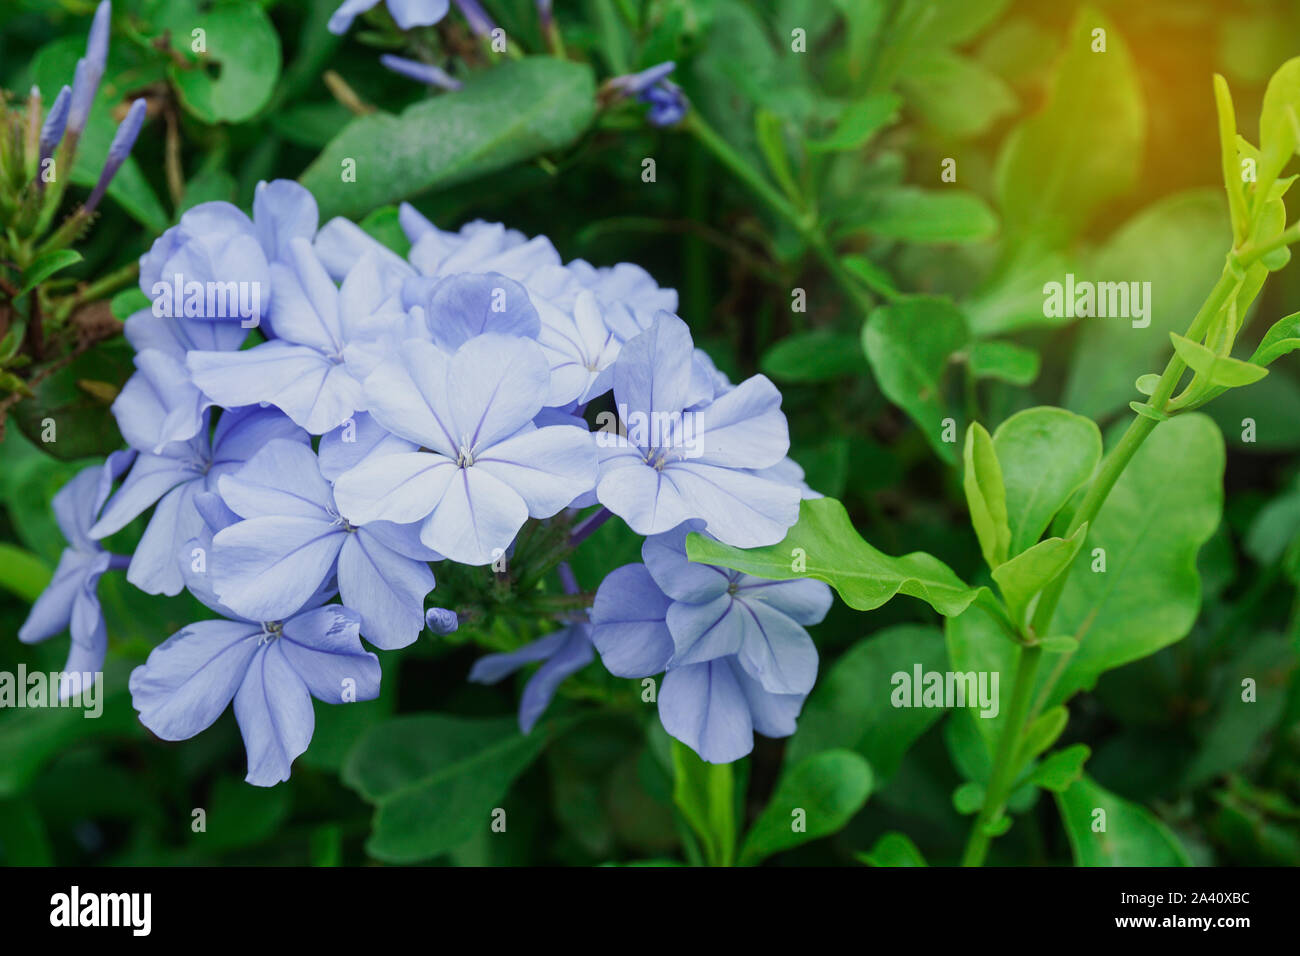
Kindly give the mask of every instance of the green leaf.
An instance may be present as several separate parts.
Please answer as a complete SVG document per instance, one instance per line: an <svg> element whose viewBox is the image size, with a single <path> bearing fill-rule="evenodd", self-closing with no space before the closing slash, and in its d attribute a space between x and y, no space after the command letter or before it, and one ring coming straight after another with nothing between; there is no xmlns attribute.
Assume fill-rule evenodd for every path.
<svg viewBox="0 0 1300 956"><path fill-rule="evenodd" d="M969 360L971 372L977 379L994 379L1020 386L1030 386L1038 376L1040 361L1038 353L1013 343L997 341L976 341L970 346Z"/></svg>
<svg viewBox="0 0 1300 956"><path fill-rule="evenodd" d="M120 387L133 371L133 349L121 338L99 344L93 352L86 352L42 380L34 389L34 397L21 401L14 407L13 416L23 433L48 454L66 460L106 454L119 446L121 440L110 410L110 404L80 386L82 380L101 382ZM44 442L42 436L47 418L54 421L54 441Z"/></svg>
<svg viewBox="0 0 1300 956"><path fill-rule="evenodd" d="M1141 376L1135 381L1135 388L1142 394L1148 396L1152 395L1158 385L1161 376L1152 372Z"/></svg>
<svg viewBox="0 0 1300 956"><path fill-rule="evenodd" d="M845 109L832 133L824 139L806 141L806 148L813 152L832 152L853 150L862 147L880 130L894 121L902 100L894 93L872 93L852 103Z"/></svg>
<svg viewBox="0 0 1300 956"><path fill-rule="evenodd" d="M1300 347L1300 311L1280 319L1270 327L1252 356L1249 362L1262 366L1267 366L1280 357Z"/></svg>
<svg viewBox="0 0 1300 956"><path fill-rule="evenodd" d="M893 778L910 746L943 715L942 709L922 707L895 707L884 689L890 687L896 674L902 673L911 678L917 665L923 673L945 670L946 656L942 637L935 626L899 623L857 641L819 678L800 715L797 730L787 745L786 763L794 764L824 750L849 748L865 757L881 782Z"/></svg>
<svg viewBox="0 0 1300 956"><path fill-rule="evenodd" d="M986 794L985 785L972 781L967 781L955 789L952 795L952 804L959 814L970 815L978 812L983 806Z"/></svg>
<svg viewBox="0 0 1300 956"><path fill-rule="evenodd" d="M1056 653L1072 653L1078 649L1079 643L1074 637L1059 635L1041 639L1038 643L1045 651Z"/></svg>
<svg viewBox="0 0 1300 956"><path fill-rule="evenodd" d="M353 119L330 143L299 179L318 199L322 220L335 215L362 215L379 206L429 190L471 180L540 154L568 146L587 128L595 112L595 82L589 66L545 57L529 57L475 73L455 95L423 100L406 109L399 117L381 112ZM344 160L355 160L356 182L341 182Z"/></svg>
<svg viewBox="0 0 1300 956"><path fill-rule="evenodd" d="M1084 775L1064 792L1057 794L1056 801L1076 865L1081 866L1188 866L1192 863L1180 842L1168 827L1144 807L1126 800L1102 788Z"/></svg>
<svg viewBox="0 0 1300 956"><path fill-rule="evenodd" d="M998 228L997 217L984 201L975 194L953 189L927 191L911 186L900 186L880 193L866 201L849 222L841 224L838 231L839 236L865 233L871 236L896 239L918 243L951 243L980 241L993 236Z"/></svg>
<svg viewBox="0 0 1300 956"><path fill-rule="evenodd" d="M220 0L213 7L192 20L189 28L205 30L206 52L198 56L192 53L189 31L174 39L182 55L195 63L187 68L174 63L169 69L169 75L183 105L204 123L239 123L254 117L269 101L279 78L282 61L280 38L262 6L252 0Z"/></svg>
<svg viewBox="0 0 1300 956"><path fill-rule="evenodd" d="M1300 146L1300 57L1295 57L1282 64L1269 80L1262 102L1260 124L1260 158L1257 176L1261 183L1271 184Z"/></svg>
<svg viewBox="0 0 1300 956"><path fill-rule="evenodd" d="M555 729L543 724L527 735L520 734L515 718L472 718L435 714L401 716L373 727L357 742L343 769L342 780L376 807L367 853L381 860L397 863L428 859L456 848L491 825L491 815L513 782L535 759Z"/></svg>
<svg viewBox="0 0 1300 956"><path fill-rule="evenodd" d="M969 335L965 318L957 307L945 299L920 296L905 296L875 310L864 325L862 336L864 348L882 392L920 427L933 448L944 461L956 464L955 443L943 441L944 419L952 417L943 393L943 381L951 356L968 345Z"/></svg>
<svg viewBox="0 0 1300 956"><path fill-rule="evenodd" d="M1085 744L1076 744L1050 755L1034 768L1029 777L1029 782L1048 790L1058 793L1063 793L1082 777L1082 768L1092 751Z"/></svg>
<svg viewBox="0 0 1300 956"><path fill-rule="evenodd" d="M906 69L900 77L900 84L911 106L917 110L930 128L941 132L947 137L963 139L979 136L999 120L1015 112L1018 104L1015 95L1002 79L973 60L949 50L937 49L909 58Z"/></svg>
<svg viewBox="0 0 1300 956"><path fill-rule="evenodd" d="M398 206L388 205L372 211L358 223L361 229L392 251L403 257L409 253L411 243L400 224L400 215Z"/></svg>
<svg viewBox="0 0 1300 956"><path fill-rule="evenodd" d="M791 334L775 344L765 352L760 361L760 370L778 382L801 383L823 382L849 376L863 376L868 370L865 359L854 336L823 330Z"/></svg>
<svg viewBox="0 0 1300 956"><path fill-rule="evenodd" d="M1228 356L1218 355L1203 345L1171 331L1170 337L1176 352L1191 369L1205 378L1210 385L1232 388L1253 384L1267 375L1267 369L1259 365L1241 361Z"/></svg>
<svg viewBox="0 0 1300 956"><path fill-rule="evenodd" d="M1130 53L1115 25L1089 6L1077 12L1050 86L1046 107L1017 126L1006 138L997 165L997 189L1005 233L1019 242L1033 236L1039 245L1058 246L1079 233L1100 207L1127 192L1137 180L1145 123L1142 93ZM1103 53L1092 52L1093 30L1104 29L1108 49Z"/></svg>
<svg viewBox="0 0 1300 956"><path fill-rule="evenodd" d="M1221 170L1228 198L1234 236L1237 245L1247 237L1249 217L1245 188L1239 169L1236 141L1237 135L1235 112L1227 82L1221 75L1214 74L1214 86L1220 143Z"/></svg>
<svg viewBox="0 0 1300 956"><path fill-rule="evenodd" d="M924 5L923 18L917 28L916 43L928 45L961 45L973 39L996 21L1010 4L1010 0L928 0Z"/></svg>
<svg viewBox="0 0 1300 956"><path fill-rule="evenodd" d="M714 764L703 761L690 747L673 738L672 743L672 758L674 773L673 800L701 842L707 864L718 866L727 866L732 864L736 838L735 799L732 764Z"/></svg>
<svg viewBox="0 0 1300 956"><path fill-rule="evenodd" d="M207 852L220 852L256 845L276 833L289 815L291 808L291 791L285 787L252 787L242 781L223 776L217 779L204 805L206 812L206 830L188 835L191 842L200 846Z"/></svg>
<svg viewBox="0 0 1300 956"><path fill-rule="evenodd" d="M120 321L124 321L137 311L150 307L151 299L135 285L116 294L110 302L110 308L113 316Z"/></svg>
<svg viewBox="0 0 1300 956"><path fill-rule="evenodd" d="M890 275L882 268L863 256L845 255L840 260L845 269L863 282L870 290L883 298L890 300L898 298L901 294Z"/></svg>
<svg viewBox="0 0 1300 956"><path fill-rule="evenodd" d="M1100 673L1150 654L1186 636L1196 618L1200 601L1200 584L1196 564L1197 552L1218 527L1223 501L1224 445L1217 427L1205 415L1182 415L1156 427L1116 483L1091 527L1086 548L1080 553L1063 592L1049 633L1074 635L1081 643L1051 698L1052 703L1062 702L1077 690L1092 687ZM1104 549L1105 572L1092 571L1096 548Z"/></svg>
<svg viewBox="0 0 1300 956"><path fill-rule="evenodd" d="M1069 712L1065 706L1059 705L1040 714L1027 729L1019 751L1020 762L1026 762L1046 750L1057 740L1068 724Z"/></svg>
<svg viewBox="0 0 1300 956"><path fill-rule="evenodd" d="M1000 465L990 435L977 421L968 426L965 445L963 485L973 527L976 532L985 561L992 570L1007 560L1010 538L1005 491Z"/></svg>
<svg viewBox="0 0 1300 956"><path fill-rule="evenodd" d="M1163 198L1146 208L1118 229L1092 259L1084 264L1075 278L1088 281L1150 282L1150 296L1143 295L1151 324L1143 328L1134 328L1130 319L1096 317L1079 319L1080 335L1072 356L1062 405L1096 420L1123 408L1133 396L1133 383L1138 376L1164 366L1169 352L1168 332L1184 332L1222 271L1230 224L1220 190L1200 189ZM1056 275L1054 281L1064 281L1064 275Z"/></svg>
<svg viewBox="0 0 1300 956"><path fill-rule="evenodd" d="M753 865L774 854L812 840L828 836L842 829L865 804L872 790L872 774L870 765L858 754L845 750L833 750L814 755L791 767L781 778L771 799L746 836L740 854L740 865Z"/></svg>
<svg viewBox="0 0 1300 956"><path fill-rule="evenodd" d="M1073 562L1086 537L1087 527L1086 523L1068 539L1052 537L1038 543L994 568L993 577L1001 592L1013 621L1019 627L1025 626L1032 600L1049 584L1062 574Z"/></svg>
<svg viewBox="0 0 1300 956"><path fill-rule="evenodd" d="M841 502L828 498L801 501L799 520L779 544L748 550L734 548L694 533L687 537L687 550L690 560L727 567L772 580L815 578L832 586L849 606L859 610L873 610L900 593L924 600L942 615L960 614L985 589L969 587L938 559L922 551L895 558L877 550L859 536Z"/></svg>
<svg viewBox="0 0 1300 956"><path fill-rule="evenodd" d="M37 258L22 275L22 281L18 294L19 298L58 272L83 260L81 253L72 249L61 249L51 251Z"/></svg>
<svg viewBox="0 0 1300 956"><path fill-rule="evenodd" d="M0 542L0 586L30 603L35 602L49 582L52 575L51 569L43 560L27 551L6 542Z"/></svg>
<svg viewBox="0 0 1300 956"><path fill-rule="evenodd" d="M1011 534L1009 553L1019 554L1037 542L1058 512L1071 497L1092 475L1101 457L1102 439L1097 426L1090 420L1058 408L1042 406L1020 412L1004 421L994 433L993 443L1001 468L1006 494L1008 521Z"/></svg>
<svg viewBox="0 0 1300 956"><path fill-rule="evenodd" d="M913 841L903 833L894 831L885 834L879 838L870 851L858 855L859 861L874 867L927 867L924 857Z"/></svg>

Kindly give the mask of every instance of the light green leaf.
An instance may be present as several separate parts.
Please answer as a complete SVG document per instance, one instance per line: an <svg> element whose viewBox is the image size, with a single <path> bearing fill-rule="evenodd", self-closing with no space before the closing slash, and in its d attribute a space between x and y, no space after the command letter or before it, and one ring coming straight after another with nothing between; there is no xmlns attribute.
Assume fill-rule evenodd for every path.
<svg viewBox="0 0 1300 956"><path fill-rule="evenodd" d="M885 834L879 838L870 851L858 855L859 861L874 867L923 867L928 866L921 852L912 840L903 833L894 831Z"/></svg>
<svg viewBox="0 0 1300 956"><path fill-rule="evenodd" d="M30 603L34 603L49 582L52 575L51 569L43 560L27 551L6 542L0 542L0 586Z"/></svg>
<svg viewBox="0 0 1300 956"><path fill-rule="evenodd" d="M993 443L1001 467L1006 494L1008 521L1011 533L1010 553L1019 554L1037 542L1058 512L1070 498L1092 475L1101 457L1102 439L1097 426L1090 420L1058 408L1042 406L1020 412L1004 421L994 433Z"/></svg>
<svg viewBox="0 0 1300 956"><path fill-rule="evenodd" d="M1021 763L1027 762L1046 750L1057 740L1068 724L1069 716L1068 709L1061 704L1040 714L1027 729L1019 751L1018 757Z"/></svg>
<svg viewBox="0 0 1300 956"><path fill-rule="evenodd" d="M1092 419L1102 418L1122 408L1133 396L1133 384L1138 376L1164 366L1169 352L1168 333L1185 331L1222 269L1231 228L1221 190L1201 189L1166 197L1143 210L1118 229L1075 278L1099 282L1150 282L1150 296L1143 295L1151 324L1135 328L1130 319L1093 317L1079 319L1080 335L1068 374L1063 405Z"/></svg>
<svg viewBox="0 0 1300 956"><path fill-rule="evenodd" d="M981 241L995 234L998 227L997 217L984 201L975 194L958 190L922 190L913 186L899 186L872 196L856 211L851 221L839 224L838 235L866 234L918 243L952 243Z"/></svg>
<svg viewBox="0 0 1300 956"><path fill-rule="evenodd" d="M923 18L917 29L916 39L919 44L934 45L961 45L973 39L995 22L1010 4L1010 0L927 0L923 5Z"/></svg>
<svg viewBox="0 0 1300 956"><path fill-rule="evenodd" d="M1038 543L993 569L993 577L1001 592L1014 623L1018 626L1025 626L1032 599L1070 566L1086 538L1087 524L1068 539L1052 537Z"/></svg>
<svg viewBox="0 0 1300 956"><path fill-rule="evenodd" d="M970 815L978 812L984 804L986 793L984 785L973 781L967 781L955 789L952 795L952 803L957 812L963 815Z"/></svg>
<svg viewBox="0 0 1300 956"><path fill-rule="evenodd" d="M1020 386L1030 386L1038 376L1040 361L1038 353L1013 343L1000 341L976 341L970 346L969 361L972 375L980 379L994 379Z"/></svg>
<svg viewBox="0 0 1300 956"><path fill-rule="evenodd" d="M1007 560L1010 540L1005 492L1001 470L989 433L977 421L968 426L965 445L963 485L972 523L986 562L992 570Z"/></svg>
<svg viewBox="0 0 1300 956"><path fill-rule="evenodd" d="M1223 501L1224 445L1219 429L1205 416L1196 414L1179 416L1156 427L1116 483L1091 528L1086 548L1080 553L1063 592L1049 633L1074 634L1080 643L1050 700L1061 703L1076 691L1092 687L1102 672L1148 655L1186 636L1196 618L1200 601L1200 584L1196 564L1197 552L1218 527ZM1105 572L1092 571L1098 547L1105 553Z"/></svg>
<svg viewBox="0 0 1300 956"><path fill-rule="evenodd" d="M1063 793L1057 794L1056 801L1076 865L1081 866L1190 866L1191 862L1180 842L1168 827L1144 807L1126 800L1102 788L1084 775Z"/></svg>
<svg viewBox="0 0 1300 956"><path fill-rule="evenodd" d="M897 299L901 294L891 276L882 268L863 256L847 255L840 258L841 264L851 273L862 281L871 291L888 300Z"/></svg>
<svg viewBox="0 0 1300 956"><path fill-rule="evenodd" d="M1133 62L1122 36L1112 23L1093 8L1084 7L1076 14L1050 86L1046 108L1020 123L1006 138L997 165L997 189L1005 233L1019 242L1031 236L1041 245L1058 246L1079 233L1101 206L1128 191L1137 179L1144 135L1143 97ZM1093 30L1104 29L1107 46L1105 54L1092 52Z"/></svg>
<svg viewBox="0 0 1300 956"><path fill-rule="evenodd" d="M194 115L206 123L242 122L256 115L270 99L280 74L282 55L279 35L261 5L251 0L221 0L193 20L191 28L205 30L206 53L199 57L191 52L188 32L177 38L177 47L185 57L196 64L184 68L177 64L170 66L169 75L183 105Z"/></svg>
<svg viewBox="0 0 1300 956"><path fill-rule="evenodd" d="M1083 765L1092 752L1085 744L1076 744L1053 754L1046 758L1034 768L1029 777L1029 782L1048 790L1059 793L1066 792L1082 775Z"/></svg>
<svg viewBox="0 0 1300 956"><path fill-rule="evenodd" d="M585 130L595 113L595 83L590 67L544 56L507 62L473 75L455 95L422 100L397 116L381 113L355 118L330 143L299 179L318 199L322 220L335 215L362 215L379 206L423 192L470 180L548 151L565 148ZM356 161L356 182L341 182L344 160Z"/></svg>
<svg viewBox="0 0 1300 956"><path fill-rule="evenodd" d="M674 738L671 751L674 771L673 800L701 842L707 864L718 866L731 866L735 850L736 830L733 768L731 764L713 764L704 761L687 746Z"/></svg>
<svg viewBox="0 0 1300 956"><path fill-rule="evenodd" d="M917 110L931 128L942 132L945 136L961 139L979 136L1000 119L1015 112L1017 105L1015 95L1001 78L969 58L945 49L933 49L909 59L907 69L900 77L900 84L911 106Z"/></svg>
<svg viewBox="0 0 1300 956"><path fill-rule="evenodd" d="M940 708L892 706L893 675L902 673L912 680L915 666L925 673L945 670L946 656L943 641L936 627L926 625L902 624L883 629L858 641L821 676L800 715L798 728L787 746L786 763L793 764L825 750L847 748L864 756L881 782L893 777L909 747L944 714Z"/></svg>
<svg viewBox="0 0 1300 956"><path fill-rule="evenodd" d="M970 339L965 319L957 307L945 299L921 296L905 296L875 310L867 320L862 333L863 346L882 392L895 404L902 408L921 429L938 455L949 463L956 463L955 443L943 441L944 418L953 417L943 394L943 381L951 356L965 347Z"/></svg>
<svg viewBox="0 0 1300 956"><path fill-rule="evenodd" d="M1171 331L1170 337L1176 352L1191 369L1204 377L1210 385L1232 388L1253 384L1267 375L1267 369L1259 365L1241 361L1228 356L1218 355L1199 343Z"/></svg>
<svg viewBox="0 0 1300 956"><path fill-rule="evenodd" d="M829 836L843 828L868 800L872 787L872 773L867 761L857 754L846 750L833 750L816 754L791 767L781 778L771 799L746 836L739 858L740 865L753 865L774 854L809 841ZM802 823L803 827L796 829L795 823Z"/></svg>
<svg viewBox="0 0 1300 956"><path fill-rule="evenodd" d="M1300 57L1295 57L1282 64L1269 80L1262 102L1260 124L1260 159L1257 174L1260 182L1271 184L1300 145Z"/></svg>
<svg viewBox="0 0 1300 956"><path fill-rule="evenodd" d="M543 724L527 735L521 734L514 718L472 718L435 714L400 716L371 728L356 744L343 769L342 780L377 808L366 850L376 858L395 863L429 859L458 847L490 824L490 815L512 783L538 756L553 729Z"/></svg>
<svg viewBox="0 0 1300 956"><path fill-rule="evenodd" d="M868 368L864 356L853 336L824 330L791 334L766 350L760 361L761 370L777 382L805 383L829 381L841 377L866 375Z"/></svg>
<svg viewBox="0 0 1300 956"><path fill-rule="evenodd" d="M71 249L60 249L51 251L37 258L22 274L18 297L22 296L58 272L83 260L81 253Z"/></svg>
<svg viewBox="0 0 1300 956"><path fill-rule="evenodd" d="M1250 359L1251 363L1262 366L1267 366L1280 357L1300 347L1300 311L1280 319L1272 325L1261 341L1258 347Z"/></svg>
<svg viewBox="0 0 1300 956"><path fill-rule="evenodd" d="M902 100L894 93L873 93L849 104L844 111L832 133L823 139L806 141L806 148L813 152L833 152L853 150L862 147L880 130L894 121Z"/></svg>
<svg viewBox="0 0 1300 956"><path fill-rule="evenodd" d="M769 110L761 108L755 112L755 127L758 144L771 174L786 195L796 202L802 202L801 191L791 169L789 157L785 144L782 118Z"/></svg>
<svg viewBox="0 0 1300 956"><path fill-rule="evenodd" d="M687 538L687 550L690 560L727 567L772 580L815 578L832 586L849 606L859 610L873 610L900 593L922 599L943 615L960 614L985 590L969 587L938 559L921 551L896 558L880 552L860 537L842 504L831 497L801 501L799 520L780 544L743 551L693 533Z"/></svg>

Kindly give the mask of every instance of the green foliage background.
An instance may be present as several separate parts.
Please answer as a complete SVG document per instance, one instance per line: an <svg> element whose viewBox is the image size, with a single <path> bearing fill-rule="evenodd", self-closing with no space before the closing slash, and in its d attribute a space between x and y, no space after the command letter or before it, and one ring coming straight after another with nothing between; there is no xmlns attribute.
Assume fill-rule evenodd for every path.
<svg viewBox="0 0 1300 956"><path fill-rule="evenodd" d="M434 96L378 67L382 22L337 39L324 29L337 0L118 0L111 63L72 179L93 185L122 98L145 90L159 105L68 276L90 282L132 262L186 207L217 198L248 206L259 179L301 178L329 215L347 215L404 253L393 204L408 199L445 229L477 216L550 237L566 259L637 263L677 290L696 339L733 378L762 370L782 387L795 456L815 488L845 503L847 519L817 529L821 545L857 530L886 556L929 551L962 579L917 564L898 574L902 594L969 604L963 581L989 585L962 491L962 445L942 439L942 421L984 422L997 446L1017 411L1053 404L1096 421L1112 443L1142 374L1158 370L1216 279L1232 235L1222 186L1211 74L1229 79L1241 129L1252 139L1267 78L1299 49L1300 7L1287 0L1154 0L1100 3L965 0L558 0L555 12L571 63L536 55L493 62L460 25L441 29L438 40L474 65L461 93ZM286 785L249 788L233 715L180 745L152 740L131 710L126 677L155 644L198 615L190 598L149 598L110 573L100 585L111 636L104 718L85 721L77 711L0 710L0 862L11 864L585 864L737 858L739 863L903 865L956 862L989 772L989 742L1000 721L887 704L895 670L1012 670L991 618L977 605L946 627L928 604L861 591L814 629L822 669L793 739L765 740L726 777L670 745L636 682L611 679L597 663L564 685L546 721L525 738L513 722L518 684L486 689L464 681L482 647L510 649L537 635L499 621L387 655L382 699L341 709L318 704L316 736ZM1065 671L1071 719L1055 750L1011 796L1017 823L994 845L992 863L1104 865L1300 863L1300 468L1300 380L1282 359L1261 382L1156 430L1090 532L1112 555L1107 579L1073 578L1060 612L1096 637ZM121 383L130 371L129 347L110 338L14 408L0 454L0 670L61 667L65 641L25 648L13 637L63 547L48 501L87 459L117 446L108 407L78 382ZM12 0L0 7L0 85L18 95L36 82L48 92L70 79L93 5L79 0ZM701 134L647 127L638 108L596 109L599 81L665 60L730 161ZM1151 281L1154 311L1147 330L1116 319L1045 319L1041 286L1070 272L1085 280ZM1006 482L1055 480L1065 501L1101 452L1078 434L1026 456ZM585 585L638 556L638 539L612 520L574 562ZM1272 321L1300 308L1300 271L1291 265L1271 277L1242 340L1251 349ZM532 0L487 0L489 10L524 52L545 53ZM216 75L157 50L199 22L225 56ZM52 409L69 439L53 459L24 436ZM328 69L378 112L355 118L323 78ZM1107 808L1112 836L1099 841L1087 828L1093 807ZM877 559L846 544L836 575ZM788 806L807 808L810 831L792 840ZM340 158L358 159L358 183L339 183ZM125 292L112 305L119 319L142 301ZM1258 702L1240 702L1242 677L1258 682ZM494 807L507 811L507 834L487 828ZM792 29L806 30L807 53L790 52ZM1107 30L1104 55L1086 45L1095 28ZM956 183L940 179L947 158L956 159ZM1071 415L1043 426L1069 436ZM642 181L643 159L655 159L655 182ZM207 832L190 829L201 806Z"/></svg>

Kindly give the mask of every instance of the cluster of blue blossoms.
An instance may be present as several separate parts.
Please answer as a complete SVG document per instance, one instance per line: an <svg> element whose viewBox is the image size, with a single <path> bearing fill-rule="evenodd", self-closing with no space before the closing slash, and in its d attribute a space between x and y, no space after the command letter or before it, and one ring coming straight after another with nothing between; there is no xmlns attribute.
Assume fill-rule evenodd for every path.
<svg viewBox="0 0 1300 956"><path fill-rule="evenodd" d="M131 677L130 691L143 723L164 740L186 739L210 725L231 702L249 755L248 782L267 786L285 779L314 730L311 697L334 704L374 698L380 690L380 661L361 641L383 650L409 646L428 627L445 634L456 625L450 610L426 606L440 560L480 567L509 560L513 541L529 519L575 521L572 546L612 513L645 538L643 562L617 569L600 585L591 611L520 651L481 659L470 678L492 682L535 660L543 662L524 692L519 723L528 732L560 682L599 654L610 673L635 679L665 673L657 701L663 726L710 762L729 762L751 751L754 733L787 736L816 676L817 654L805 627L823 618L830 590L816 581L774 582L687 561L683 541L692 530L743 548L780 542L810 492L792 460L779 391L762 375L734 385L697 349L676 310L677 297L631 263L598 269L581 260L564 263L550 241L479 221L447 233L406 205L399 216L412 248L403 259L344 218L319 227L315 199L295 182L259 184L251 218L227 203L205 203L187 212L141 259L141 287L155 302L126 320L137 367L112 408L129 448L75 477L53 502L69 545L49 586L19 634L28 643L71 630L70 670L100 671L108 641L95 590L103 572L125 566L128 581L152 595L189 592L220 616L185 627L157 647ZM130 558L106 553L99 542L153 509ZM230 306L246 300L268 303L263 314Z"/></svg>

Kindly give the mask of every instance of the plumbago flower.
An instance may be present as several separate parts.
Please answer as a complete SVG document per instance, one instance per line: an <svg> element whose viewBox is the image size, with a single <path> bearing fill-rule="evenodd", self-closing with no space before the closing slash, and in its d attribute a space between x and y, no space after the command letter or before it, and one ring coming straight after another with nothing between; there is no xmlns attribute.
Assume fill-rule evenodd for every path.
<svg viewBox="0 0 1300 956"><path fill-rule="evenodd" d="M88 535L97 540L115 533L152 506L157 506L128 566L127 580L146 593L176 595L185 586L179 559L180 545L199 533L204 522L194 505L194 495L204 491L216 491L219 476L235 471L268 442L278 438L306 444L309 436L278 411L253 407L222 413L209 440L206 427L192 440L167 444L159 453L140 453L122 485L107 503Z"/></svg>
<svg viewBox="0 0 1300 956"><path fill-rule="evenodd" d="M738 759L751 751L753 731L772 737L789 736L817 673L817 651L804 627L821 622L832 602L829 586L814 580L773 581L710 565L691 563L685 553L685 537L700 526L691 521L667 533L648 538L642 548L643 564L626 565L608 575L598 590L592 612L592 639L606 667L617 676L641 678L666 671L658 700L660 719L668 733L691 746L704 760L719 763Z"/></svg>
<svg viewBox="0 0 1300 956"><path fill-rule="evenodd" d="M387 650L414 643L424 625L424 597L434 588L435 578L427 563L440 557L420 543L417 528L376 521L357 528L337 511L330 485L321 472L317 457L307 445L277 439L270 442L237 471L217 479L222 502L243 519L219 531L213 538L212 571L215 592L223 604L244 616L260 620L280 619L302 604L336 573L342 601L361 615L361 633L372 643Z"/></svg>
<svg viewBox="0 0 1300 956"><path fill-rule="evenodd" d="M358 637L361 616L344 606L326 604L333 591L320 589L285 617L261 621L236 614L218 600L205 573L196 571L188 558L210 542L214 525L206 523L201 536L186 542L181 557L189 592L224 619L200 621L181 630L153 650L144 664L133 670L128 687L142 723L163 740L186 740L210 726L232 701L248 758L247 783L266 787L288 779L292 762L308 748L315 726L311 697L334 704L374 699L380 691L380 665L375 654L365 651ZM223 510L209 495L201 506L210 516Z"/></svg>
<svg viewBox="0 0 1300 956"><path fill-rule="evenodd" d="M480 659L469 679L488 684L537 663L520 701L519 727L530 732L563 681L599 657L618 676L666 675L659 700L663 726L710 761L735 759L752 747L752 733L788 734L816 675L817 654L804 628L825 614L829 591L821 584L768 582L687 562L682 541L691 528L740 547L774 543L796 521L800 496L812 494L792 460L778 390L760 375L734 385L695 347L672 292L630 263L600 269L580 260L565 264L551 242L483 221L445 232L406 205L398 216L413 245L404 259L340 218L317 230L316 204L296 183L260 185L251 218L223 202L194 207L141 258L142 283L156 301L125 323L138 368L113 407L130 450L80 478L56 500L72 547L24 629L23 639L39 640L72 624L75 663L101 661L107 640L94 600L94 582L114 561L97 543L153 509L127 567L127 580L149 593L190 592L221 618L198 622L167 639L132 676L131 691L143 723L168 740L202 731L232 702L249 754L249 782L267 786L283 779L312 736L311 696L338 703L377 695L380 665L360 639L384 650L409 646L423 632L445 636L486 606L558 626L525 648ZM643 562L610 573L589 612L566 559L612 513L644 536ZM430 607L434 560L494 570L440 574L452 593ZM257 308L212 307L211 288L257 291ZM558 573L562 594L542 584Z"/></svg>
<svg viewBox="0 0 1300 956"><path fill-rule="evenodd" d="M388 430L429 450L373 457L340 475L334 490L341 511L362 525L379 519L404 524L422 520L420 539L429 548L464 564L486 564L500 558L528 517L545 518L557 513L594 484L596 463L590 433L573 425L534 426L531 421L542 410L551 382L542 348L529 339L489 333L469 338L450 355L428 341L408 340L397 357L382 364L365 381L365 396L371 416Z"/></svg>
<svg viewBox="0 0 1300 956"><path fill-rule="evenodd" d="M389 12L400 29L405 30L420 26L429 26L437 23L445 17L449 10L450 0L385 0ZM329 18L328 25L329 32L340 35L346 33L355 18L377 6L381 0L345 0Z"/></svg>
<svg viewBox="0 0 1300 956"><path fill-rule="evenodd" d="M98 597L98 582L103 573L111 568L125 568L128 559L105 551L89 532L111 490L113 483L130 464L136 453L125 451L112 453L104 464L85 468L55 495L52 504L56 520L68 544L62 553L51 582L35 603L17 635L24 644L42 642L66 629L70 631L71 641L65 671L70 674L96 673L102 670L107 647L107 632ZM72 691L70 682L61 682L63 696Z"/></svg>

